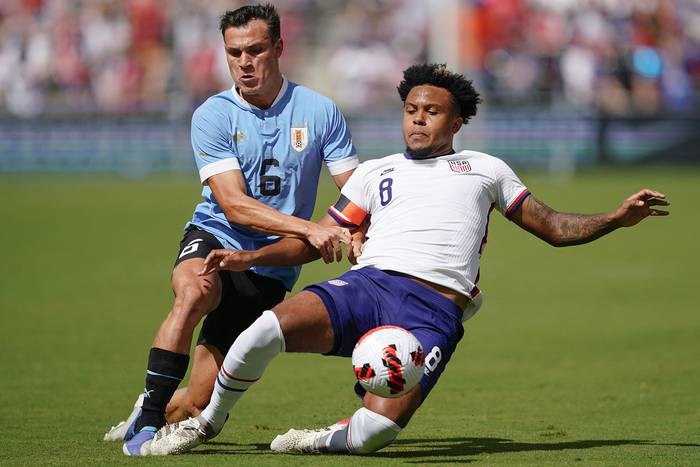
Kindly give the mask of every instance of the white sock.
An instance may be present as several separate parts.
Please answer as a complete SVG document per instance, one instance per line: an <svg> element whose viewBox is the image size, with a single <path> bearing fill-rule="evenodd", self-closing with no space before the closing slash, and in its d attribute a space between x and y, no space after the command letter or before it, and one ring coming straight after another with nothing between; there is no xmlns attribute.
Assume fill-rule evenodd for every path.
<svg viewBox="0 0 700 467"><path fill-rule="evenodd" d="M249 387L260 378L270 361L279 353L284 351L284 338L276 315L268 309L250 327L240 334L229 350L218 375L210 403L200 414L199 419L206 424L216 432L220 431L229 412Z"/></svg>
<svg viewBox="0 0 700 467"><path fill-rule="evenodd" d="M401 427L388 418L363 407L356 411L346 427L331 434L327 440L327 451L334 453L351 453L358 454L375 452L390 444L400 433Z"/></svg>

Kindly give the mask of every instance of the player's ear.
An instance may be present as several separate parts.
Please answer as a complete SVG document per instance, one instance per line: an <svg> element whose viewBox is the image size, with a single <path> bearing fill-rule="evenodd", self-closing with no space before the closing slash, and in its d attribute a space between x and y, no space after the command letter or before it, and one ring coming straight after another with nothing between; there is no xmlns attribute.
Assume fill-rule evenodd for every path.
<svg viewBox="0 0 700 467"><path fill-rule="evenodd" d="M464 121L462 117L461 116L457 116L454 121L452 128L453 135L454 134L455 134L459 131L462 126Z"/></svg>
<svg viewBox="0 0 700 467"><path fill-rule="evenodd" d="M284 46L283 41L280 37L276 42L273 47L274 47L274 50L276 58L280 58L282 54Z"/></svg>

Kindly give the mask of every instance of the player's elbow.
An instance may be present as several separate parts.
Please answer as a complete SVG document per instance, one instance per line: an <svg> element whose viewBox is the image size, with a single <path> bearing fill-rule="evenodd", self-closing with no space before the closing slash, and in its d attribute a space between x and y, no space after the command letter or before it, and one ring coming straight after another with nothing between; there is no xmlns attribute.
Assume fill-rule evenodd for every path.
<svg viewBox="0 0 700 467"><path fill-rule="evenodd" d="M568 237L562 234L557 234L559 235L554 235L549 237L545 240L548 244L554 247L559 248L573 246L581 244L586 242L579 239Z"/></svg>
<svg viewBox="0 0 700 467"><path fill-rule="evenodd" d="M567 244L564 239L563 235L557 233L553 231L545 231L547 232L542 232L537 236L550 245L557 248L567 246Z"/></svg>

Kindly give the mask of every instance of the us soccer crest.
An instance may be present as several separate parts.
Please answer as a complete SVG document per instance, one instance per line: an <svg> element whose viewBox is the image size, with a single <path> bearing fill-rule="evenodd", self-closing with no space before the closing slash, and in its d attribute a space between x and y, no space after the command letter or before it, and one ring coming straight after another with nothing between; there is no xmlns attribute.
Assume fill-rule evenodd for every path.
<svg viewBox="0 0 700 467"><path fill-rule="evenodd" d="M291 145L294 150L300 152L304 150L307 146L308 142L308 131L306 127L294 128L294 126L291 130Z"/></svg>
<svg viewBox="0 0 700 467"><path fill-rule="evenodd" d="M449 161L449 164L452 171L459 173L467 173L471 171L471 167L468 161L460 160L457 160L453 161Z"/></svg>

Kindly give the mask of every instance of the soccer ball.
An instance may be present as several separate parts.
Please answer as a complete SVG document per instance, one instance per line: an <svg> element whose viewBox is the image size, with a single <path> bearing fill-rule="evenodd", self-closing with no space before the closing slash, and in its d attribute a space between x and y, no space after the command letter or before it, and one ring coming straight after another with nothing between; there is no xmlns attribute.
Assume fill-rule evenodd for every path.
<svg viewBox="0 0 700 467"><path fill-rule="evenodd" d="M424 371L424 353L421 345L417 338L410 332L398 326L380 326L369 331L360 338L355 346L352 356L352 361L354 372L359 383L364 389L378 396L392 398L401 396L411 390L420 380Z"/></svg>

